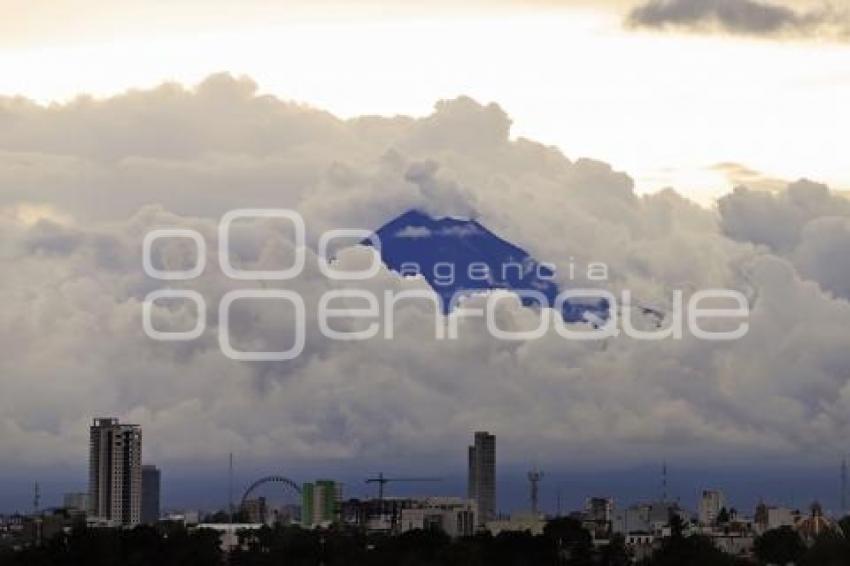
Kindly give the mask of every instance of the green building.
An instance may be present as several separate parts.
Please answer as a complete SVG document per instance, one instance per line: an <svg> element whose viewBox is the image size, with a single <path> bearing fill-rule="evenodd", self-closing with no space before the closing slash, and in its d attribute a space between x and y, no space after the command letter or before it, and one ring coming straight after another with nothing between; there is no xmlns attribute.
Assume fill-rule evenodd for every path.
<svg viewBox="0 0 850 566"><path fill-rule="evenodd" d="M318 480L312 483L303 483L302 490L301 523L303 527L314 527L320 525L332 523L338 520L340 503L342 498L342 484L331 480Z"/></svg>

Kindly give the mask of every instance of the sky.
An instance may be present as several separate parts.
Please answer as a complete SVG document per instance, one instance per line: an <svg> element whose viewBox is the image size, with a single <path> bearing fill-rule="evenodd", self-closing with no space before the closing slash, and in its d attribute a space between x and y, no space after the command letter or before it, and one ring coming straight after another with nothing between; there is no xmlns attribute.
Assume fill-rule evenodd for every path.
<svg viewBox="0 0 850 566"><path fill-rule="evenodd" d="M824 478L835 477L850 431L850 208L844 138L850 124L850 43L845 12L818 2L714 0L475 2L459 10L450 3L275 3L127 2L1 2L0 47L0 463L0 511L27 508L32 481L43 481L47 501L84 488L88 426L93 416L113 416L144 426L146 460L164 468L166 505L215 505L231 451L239 463L239 479L282 472L303 480L324 476L364 477L378 472L446 476L448 489L462 492L466 447L474 430L487 429L497 436L505 511L524 505L523 470L535 463L547 471L547 490L563 484L566 500L579 503L595 477L611 477L611 489L624 499L657 496L659 462L681 471L683 499L715 481L750 504L760 497L801 506L813 497L838 499ZM322 292L342 288L318 271L317 242L325 230L375 227L414 207L438 216L473 216L491 231L557 267L562 287L589 284L568 277L568 265L603 261L611 271L606 287L669 313L676 293L723 287L741 291L750 303L749 333L733 343L695 340L568 342L551 330L538 340L510 344L487 335L476 320L462 321L462 340L437 342L428 305L410 304L397 313L396 339L350 343L326 340L311 322L303 355L292 362L237 362L223 356L217 342L218 302L226 292L258 285L231 280L217 266L218 221L230 209L256 207L291 208L305 217L308 244L305 272L282 287L303 294L312 314ZM207 328L198 339L177 344L154 342L142 332L143 299L165 285L198 291L206 300ZM156 228L192 228L207 242L207 270L191 282L161 282L145 275L141 259L145 234ZM252 269L275 269L294 253L290 234L273 222L247 221L234 237L233 261ZM233 317L236 341L271 346L291 339L292 313L250 304ZM363 285L376 293L428 290L423 281L382 269ZM165 303L153 310L158 328L182 329L196 319L187 305ZM177 239L157 247L157 261L173 269L192 265L196 251ZM513 328L525 328L542 314L501 302L499 317ZM340 268L361 267L371 252L357 245L339 252Z"/></svg>
<svg viewBox="0 0 850 566"><path fill-rule="evenodd" d="M634 176L639 191L650 192L671 186L706 204L741 182L741 175L722 165L735 164L769 181L809 177L837 188L850 188L850 177L841 155L842 134L850 125L843 101L850 97L850 59L846 31L837 24L800 23L823 17L820 2L799 2L777 14L741 0L678 0L665 10L647 10L632 2L508 1L474 2L459 8L452 3L364 2L211 2L128 2L119 6L101 1L39 3L6 1L0 39L0 93L25 95L41 102L69 100L82 92L103 96L168 80L194 84L216 71L252 76L262 92L325 109L341 117L369 114L425 116L438 99L462 95L504 106L514 120L514 134L556 145L569 155L602 158ZM707 27L722 27L714 33L693 33Z"/></svg>

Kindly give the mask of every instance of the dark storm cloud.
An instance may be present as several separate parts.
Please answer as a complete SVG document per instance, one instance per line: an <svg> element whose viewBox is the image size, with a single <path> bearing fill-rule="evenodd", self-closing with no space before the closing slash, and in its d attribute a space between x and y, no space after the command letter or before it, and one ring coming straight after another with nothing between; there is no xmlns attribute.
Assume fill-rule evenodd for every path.
<svg viewBox="0 0 850 566"><path fill-rule="evenodd" d="M830 6L822 5L809 10L795 9L781 4L754 0L650 0L632 9L626 23L632 27L659 28L677 28L700 31L719 31L732 34L770 37L789 36L848 38L848 14L839 12Z"/></svg>

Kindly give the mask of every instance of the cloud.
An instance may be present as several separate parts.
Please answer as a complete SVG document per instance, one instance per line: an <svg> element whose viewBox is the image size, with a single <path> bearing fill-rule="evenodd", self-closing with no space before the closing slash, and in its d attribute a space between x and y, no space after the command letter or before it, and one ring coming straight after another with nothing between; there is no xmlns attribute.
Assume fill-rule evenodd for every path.
<svg viewBox="0 0 850 566"><path fill-rule="evenodd" d="M739 163L731 162L724 162L713 165L709 169L723 174L734 187L745 186L751 189L769 191L780 191L785 189L789 183L787 180L773 177Z"/></svg>
<svg viewBox="0 0 850 566"><path fill-rule="evenodd" d="M847 252L850 248L850 217L824 216L808 222L803 229L800 242L794 252L794 262L805 276L816 281L826 290L838 296L850 299L850 256Z"/></svg>
<svg viewBox="0 0 850 566"><path fill-rule="evenodd" d="M426 238L431 236L431 231L425 227L420 227L408 226L400 230L394 235L399 238L413 238L411 239Z"/></svg>
<svg viewBox="0 0 850 566"><path fill-rule="evenodd" d="M814 38L831 38L847 39L850 28L850 18L847 13L841 12L825 5L809 10L799 10L776 3L759 0L650 0L636 7L628 14L627 25L634 27L657 28L677 28L695 31L718 31L736 35L771 37L792 36Z"/></svg>
<svg viewBox="0 0 850 566"><path fill-rule="evenodd" d="M850 255L850 201L843 196L832 192L824 185L801 180L778 192L755 191L741 187L720 200L721 227L731 238L765 246L773 253L793 263L801 276L816 282L826 292L845 299L850 299Z"/></svg>
<svg viewBox="0 0 850 566"><path fill-rule="evenodd" d="M787 253L799 244L804 227L812 220L827 216L850 216L850 201L830 191L825 185L805 180L801 180L787 186L785 190L778 193L752 190L745 187L739 187L732 193L720 199L719 204L723 230L734 239L766 245L777 253Z"/></svg>
<svg viewBox="0 0 850 566"><path fill-rule="evenodd" d="M804 181L770 194L741 188L721 201L718 211L702 208L671 190L645 196L635 195L630 177L597 160L570 160L556 149L510 135L510 120L501 108L464 98L439 103L428 117L365 117L344 121L317 109L258 94L252 81L217 75L192 88L171 84L99 100L85 98L48 108L20 99L0 99L0 296L0 450L9 466L58 466L84 462L88 421L94 415L115 415L144 425L146 458L167 466L197 466L236 451L241 461L331 468L378 460L389 467L426 469L456 453L459 470L468 433L486 427L500 436L500 462L526 462L531 455L548 454L553 466L644 463L666 457L683 461L786 459L829 460L849 434L850 316L842 251L847 251L850 202L821 185ZM250 207L289 207L306 217L309 244L305 272L284 287L301 293L312 314L322 292L343 287L320 274L314 249L321 231L333 228L374 228L413 206L451 215L472 214L488 229L558 267L558 282L568 288L590 285L583 268L590 261L606 262L612 276L605 286L616 293L627 288L651 306L670 312L675 289L739 288L755 301L750 331L744 340L726 345L695 340L643 342L618 337L603 344L570 342L550 331L539 340L516 344L491 338L477 319L460 321L461 341L434 340L434 306L423 300L401 304L395 314L395 339L348 343L323 339L314 320L307 327L305 354L290 363L238 363L223 357L217 344L218 302L225 292L258 284L228 280L216 265L217 223L224 211ZM208 329L199 339L181 344L153 342L142 333L141 300L164 283L146 278L141 265L142 237L155 227L184 227L200 231L208 245L208 267L202 277L185 285L206 297ZM246 269L274 269L286 264L293 251L287 230L273 221L253 220L235 229L232 261ZM233 338L239 346L282 347L292 342L292 312L282 305L244 303L233 308ZM364 286L376 292L428 289L425 281L382 270ZM155 323L173 329L191 327L194 312L184 304L164 302L154 310ZM165 242L155 252L161 264L182 267L195 262L194 247ZM525 328L539 315L501 300L498 315L505 328ZM337 253L340 269L363 266L370 251L357 247Z"/></svg>

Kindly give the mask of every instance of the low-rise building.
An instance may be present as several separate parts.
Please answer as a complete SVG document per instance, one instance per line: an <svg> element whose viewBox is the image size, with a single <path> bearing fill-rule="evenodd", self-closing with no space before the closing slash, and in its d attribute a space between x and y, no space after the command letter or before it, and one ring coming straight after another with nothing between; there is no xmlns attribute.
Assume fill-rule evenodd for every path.
<svg viewBox="0 0 850 566"><path fill-rule="evenodd" d="M341 505L341 520L344 524L363 528L372 533L400 533L401 516L403 509L415 508L421 505L421 499L413 498L384 497L386 498L360 499L351 499L344 501Z"/></svg>
<svg viewBox="0 0 850 566"><path fill-rule="evenodd" d="M769 530L778 529L784 527L794 527L799 517L798 513L786 507L776 506L770 506L763 503L759 503L756 508L754 519L754 525L757 533L763 533Z"/></svg>
<svg viewBox="0 0 850 566"><path fill-rule="evenodd" d="M402 509L400 523L402 532L419 529L424 530L438 529L452 537L470 536L474 534L476 522L476 506L472 500L450 497L432 497L421 500L419 505Z"/></svg>
<svg viewBox="0 0 850 566"><path fill-rule="evenodd" d="M668 526L672 517L676 515L686 522L688 518L684 510L675 502L660 501L634 504L621 511L615 511L612 528L614 533L625 535L632 534L650 534L659 533Z"/></svg>
<svg viewBox="0 0 850 566"><path fill-rule="evenodd" d="M542 535L546 522L544 518L529 513L524 515L516 515L506 518L486 522L486 529L495 536L502 532L528 532L534 535Z"/></svg>
<svg viewBox="0 0 850 566"><path fill-rule="evenodd" d="M744 558L752 556L754 545L754 537L752 534L736 533L713 533L710 537L715 546L719 549L728 554Z"/></svg>
<svg viewBox="0 0 850 566"><path fill-rule="evenodd" d="M609 539L612 532L612 526L614 514L614 502L613 498L607 497L591 497L586 500L584 511L578 514L575 518L581 521L583 527L590 532L595 543L601 543Z"/></svg>
<svg viewBox="0 0 850 566"><path fill-rule="evenodd" d="M265 524L267 519L267 505L265 497L260 497L255 499L247 499L242 503L241 508L242 520L252 524Z"/></svg>
<svg viewBox="0 0 850 566"><path fill-rule="evenodd" d="M197 525L196 529L206 529L214 531L219 534L220 542L220 548L225 552L230 552L239 545L239 531L250 531L260 529L264 525L251 523L203 523Z"/></svg>
<svg viewBox="0 0 850 566"><path fill-rule="evenodd" d="M839 526L836 521L831 518L824 515L821 506L817 501L810 506L810 513L807 517L800 519L796 526L798 532L805 541L812 542L826 533L833 532L841 532Z"/></svg>
<svg viewBox="0 0 850 566"><path fill-rule="evenodd" d="M167 522L176 523L186 526L194 526L199 524L201 515L199 511L191 510L187 510L183 511L173 511L166 513L163 519Z"/></svg>
<svg viewBox="0 0 850 566"><path fill-rule="evenodd" d="M63 507L69 511L83 513L87 513L90 501L88 492L75 492L63 494Z"/></svg>

